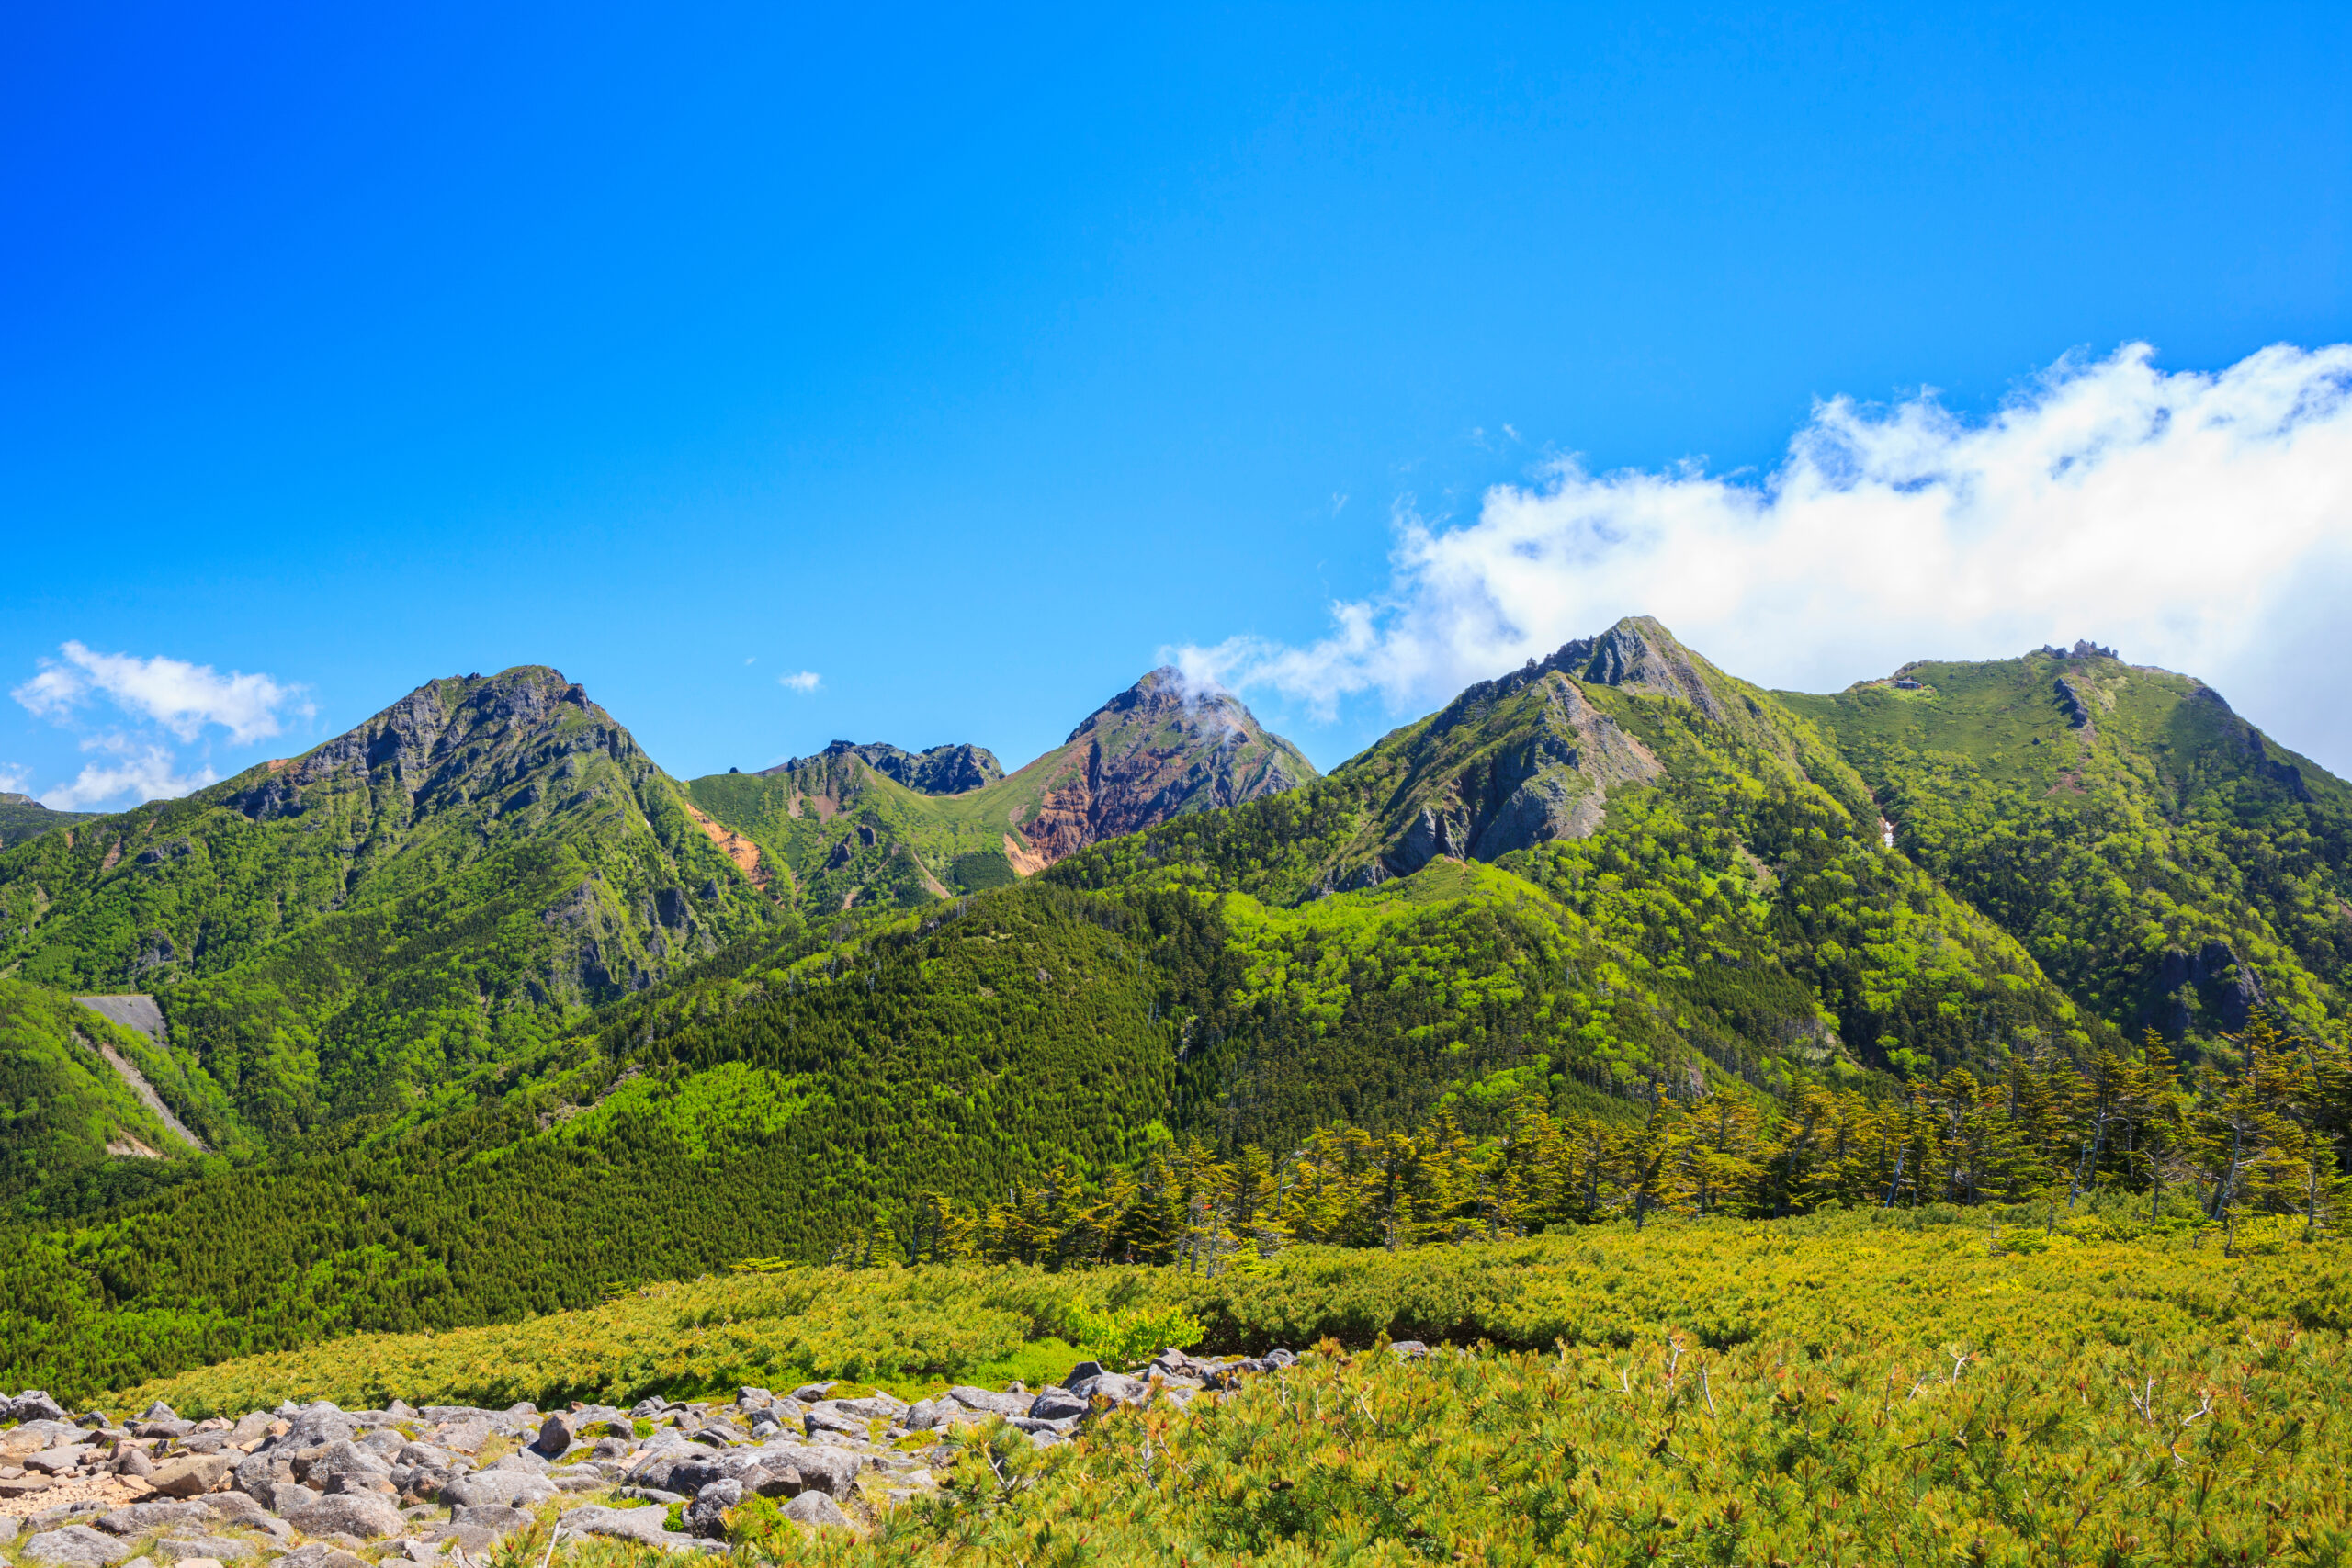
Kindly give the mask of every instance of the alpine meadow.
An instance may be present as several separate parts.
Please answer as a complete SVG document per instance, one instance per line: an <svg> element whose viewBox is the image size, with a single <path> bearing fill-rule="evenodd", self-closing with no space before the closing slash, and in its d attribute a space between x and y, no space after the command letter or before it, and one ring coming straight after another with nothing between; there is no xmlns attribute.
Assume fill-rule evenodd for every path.
<svg viewBox="0 0 2352 1568"><path fill-rule="evenodd" d="M796 1562L2337 1562L2352 1550L2341 1468L2352 1401L2352 787L2252 728L2206 685L2086 643L1976 664L1919 663L1827 697L1762 690L1635 617L1464 692L1324 776L1229 694L1157 670L1011 774L984 748L843 742L760 773L673 779L581 687L544 666L428 681L350 733L186 795L107 815L11 805L0 862L0 1383L15 1389L0 1495L28 1518L24 1561L472 1554L503 1563L695 1550Z"/></svg>

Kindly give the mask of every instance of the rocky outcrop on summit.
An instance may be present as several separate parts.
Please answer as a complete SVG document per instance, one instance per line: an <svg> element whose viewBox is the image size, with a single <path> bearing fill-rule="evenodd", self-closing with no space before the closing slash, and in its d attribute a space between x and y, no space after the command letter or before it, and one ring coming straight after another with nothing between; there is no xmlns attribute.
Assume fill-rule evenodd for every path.
<svg viewBox="0 0 2352 1568"><path fill-rule="evenodd" d="M1049 864L1100 840L1140 830L1191 812L1229 807L1295 787L1318 776L1310 762L1287 740L1262 728L1247 707L1228 692L1191 688L1176 669L1153 670L1080 723L1062 747L1012 776L1042 786L1033 808L1015 817L1016 830L1040 862Z"/></svg>
<svg viewBox="0 0 2352 1568"><path fill-rule="evenodd" d="M443 809L494 801L493 812L537 805L545 791L525 787L509 799L496 798L573 757L603 752L622 764L645 761L633 739L578 686L547 667L522 667L498 675L427 682L357 728L271 771L224 802L257 822L302 814L313 785L333 783L396 790L405 796L411 821ZM578 722L558 723L567 708Z"/></svg>
<svg viewBox="0 0 2352 1568"><path fill-rule="evenodd" d="M1683 705L1697 721L1771 750L1786 750L1785 739L1755 694L1706 664L1651 617L1628 617L1596 637L1577 639L1510 674L1468 687L1441 712L1390 737L1333 775L1355 780L1377 813L1378 830L1330 870L1328 890L1349 890L1411 874L1439 856L1488 861L1556 839L1589 836L1599 829L1611 792L1660 780L1665 769L1653 750L1628 725L1616 694Z"/></svg>
<svg viewBox="0 0 2352 1568"><path fill-rule="evenodd" d="M857 743L836 739L820 753L810 757L797 758L776 767L761 771L760 776L775 776L854 756L877 773L920 794L951 795L981 788L1006 776L996 757L986 748L967 744L943 744L916 754L887 743Z"/></svg>

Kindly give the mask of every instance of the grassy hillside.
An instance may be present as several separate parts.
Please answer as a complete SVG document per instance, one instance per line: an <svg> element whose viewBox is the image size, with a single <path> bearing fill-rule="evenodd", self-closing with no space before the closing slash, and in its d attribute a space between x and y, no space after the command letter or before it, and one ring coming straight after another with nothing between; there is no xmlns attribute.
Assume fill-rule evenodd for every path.
<svg viewBox="0 0 2352 1568"><path fill-rule="evenodd" d="M160 998L175 1032L250 1126L281 1140L339 1117L396 1113L469 1067L544 1045L582 1005L625 993L777 917L772 904L687 813L674 788L615 721L553 671L529 666L499 675L432 682L357 729L294 759L264 765L181 800L156 802L0 852L0 972L60 989L149 990Z"/></svg>
<svg viewBox="0 0 2352 1568"><path fill-rule="evenodd" d="M1263 730L1242 705L1226 694L1187 691L1171 669L1151 672L1080 723L1063 745L1007 777L996 773L993 756L970 747L939 748L918 758L895 748L837 746L761 774L711 774L686 786L697 808L751 840L786 874L802 910L813 919L856 907L902 907L1006 885L1088 844L1154 823L1277 793L1316 777L1316 770L1288 741ZM953 794L924 786L944 782L978 784Z"/></svg>
<svg viewBox="0 0 2352 1568"><path fill-rule="evenodd" d="M1894 823L1901 850L2011 933L2084 1009L2132 1033L2154 1026L2177 1041L2206 1042L2242 1024L2254 1002L2267 1001L2307 1030L2344 1039L2352 1008L2352 786L2269 740L2197 680L2121 662L2086 646L1988 663L1922 663L1905 667L1917 690L1874 682L1826 698L1781 697L1833 731Z"/></svg>
<svg viewBox="0 0 2352 1568"><path fill-rule="evenodd" d="M2117 1039L2049 982L2019 943L1903 856L1884 850L1869 787L1815 725L1771 697L1713 669L1652 621L1630 621L1512 676L1474 688L1441 713L1396 732L1317 784L1224 812L1173 822L1078 855L1052 874L1077 886L1192 886L1245 893L1273 906L1301 906L1336 886L1368 886L1464 850L1534 884L1623 956L1606 972L1582 964L1557 972L1577 1018L1564 1051L1598 1057L1607 1082L1702 1086L1723 1075L1762 1085L1865 1067L1934 1074L1958 1064L1996 1072L2012 1051Z"/></svg>

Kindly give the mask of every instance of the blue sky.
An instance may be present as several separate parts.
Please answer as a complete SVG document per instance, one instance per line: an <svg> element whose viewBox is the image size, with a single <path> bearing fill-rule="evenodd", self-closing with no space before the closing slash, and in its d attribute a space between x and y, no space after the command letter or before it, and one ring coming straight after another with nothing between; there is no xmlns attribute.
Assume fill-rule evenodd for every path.
<svg viewBox="0 0 2352 1568"><path fill-rule="evenodd" d="M1758 679L1838 685L1913 656L2006 655L2046 626L2197 667L2283 739L2352 771L2352 719L2309 678L2331 641L2349 520L2342 345L2352 330L2352 9L2332 7L1254 7L1168 12L410 6L17 7L0 47L0 775L110 806L314 744L434 675L548 661L584 683L678 773L757 766L839 738L982 742L1017 764L1172 649L1231 682L1325 766L1441 698L1446 682L1623 612L1656 608ZM1885 509L1933 481L1882 473L1883 506L1836 540L1774 501L1806 442L1883 446L1921 427L1973 506L2086 405L2142 424L2096 448L2146 450L2108 491L1918 525ZM1917 525L1959 531L1967 603L1876 596L1877 567L1828 597L1688 590L1691 560L1845 558ZM2282 396L2295 412L2254 451L2158 445L2145 410L2233 428ZM1984 540L2064 559L2075 503L2099 513L2076 568L2009 592ZM2258 534L2238 579L2135 568L2233 550ZM1615 522L1627 470L1673 504ZM1518 559L1548 561L1553 592L1510 603ZM1645 526L1646 573L1610 553ZM1743 519L1690 522L1685 501Z"/></svg>

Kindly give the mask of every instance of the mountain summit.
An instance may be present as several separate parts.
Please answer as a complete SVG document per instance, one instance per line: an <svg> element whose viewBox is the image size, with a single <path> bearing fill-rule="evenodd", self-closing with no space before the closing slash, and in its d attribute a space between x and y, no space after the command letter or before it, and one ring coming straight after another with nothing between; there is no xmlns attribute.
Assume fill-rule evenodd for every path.
<svg viewBox="0 0 2352 1568"><path fill-rule="evenodd" d="M1290 789L1318 776L1313 766L1291 742L1264 729L1240 700L1219 689L1193 689L1172 666L1150 671L1079 723L1062 746L1013 775L1043 786L1029 810L1013 818L1015 828L1039 867L1107 838L1121 836L1190 812L1225 807Z"/></svg>
<svg viewBox="0 0 2352 1568"><path fill-rule="evenodd" d="M695 805L786 869L802 908L811 914L881 903L905 904L1008 884L1091 844L1188 815L1276 794L1317 777L1313 765L1288 741L1266 730L1231 694L1189 688L1175 669L1153 670L1081 720L1062 745L1006 777L986 749L944 745L916 755L888 744L841 742L760 774L711 774L687 785Z"/></svg>
<svg viewBox="0 0 2352 1568"><path fill-rule="evenodd" d="M474 1065L537 1043L569 1010L638 989L774 918L773 906L623 727L554 669L526 667L428 682L353 729L297 757L262 764L192 795L74 823L0 852L0 972L63 989L151 992L244 1118L271 1134L292 1134L331 1116L396 1110Z"/></svg>

